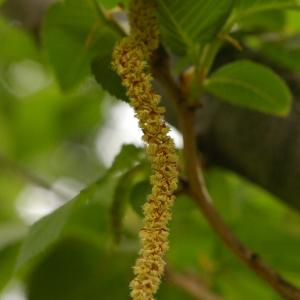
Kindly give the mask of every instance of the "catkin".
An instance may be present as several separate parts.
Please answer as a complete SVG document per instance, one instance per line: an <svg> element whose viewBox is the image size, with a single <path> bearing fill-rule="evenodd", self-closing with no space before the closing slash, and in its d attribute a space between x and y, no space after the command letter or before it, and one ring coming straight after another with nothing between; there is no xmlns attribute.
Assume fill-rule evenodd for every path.
<svg viewBox="0 0 300 300"><path fill-rule="evenodd" d="M171 217L171 210L174 200L173 194L177 187L178 174L177 159L174 143L168 134L169 130L163 118L164 108L159 106L160 96L153 91L152 84L153 79L149 71L149 62L152 53L159 45L159 30L155 15L155 3L150 0L132 0L130 4L129 15L131 33L117 44L113 52L113 67L120 77L127 91L127 95L139 121L139 125L143 132L143 136L153 173L150 179L152 187L152 191L143 207L144 215L143 227L140 232L141 248L139 255L134 267L134 278L130 284L131 290L131 295L134 300L153 300L159 286L165 265L164 257L168 247L168 223Z"/></svg>

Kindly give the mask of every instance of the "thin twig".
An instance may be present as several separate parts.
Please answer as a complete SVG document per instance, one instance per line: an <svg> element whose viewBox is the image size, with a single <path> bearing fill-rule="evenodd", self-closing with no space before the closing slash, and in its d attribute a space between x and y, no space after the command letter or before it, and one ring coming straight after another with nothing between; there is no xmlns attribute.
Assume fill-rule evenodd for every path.
<svg viewBox="0 0 300 300"><path fill-rule="evenodd" d="M287 281L270 267L266 265L258 255L247 248L230 230L214 207L203 178L202 170L197 151L195 127L195 111L187 108L182 105L180 111L180 120L184 143L184 154L186 166L186 170L192 195L196 203L211 226L230 250L262 279L266 282L285 299L296 300L300 300L300 290Z"/></svg>
<svg viewBox="0 0 300 300"><path fill-rule="evenodd" d="M1 169L5 169L9 171L14 175L19 177L33 184L42 188L50 191L54 193L60 198L64 200L65 200L71 197L63 191L62 190L55 187L42 178L15 162L6 157L2 154L0 154L0 163Z"/></svg>
<svg viewBox="0 0 300 300"><path fill-rule="evenodd" d="M171 283L181 288L194 298L198 300L221 300L222 298L211 291L207 285L197 276L193 274L189 273L178 273L168 267L166 269L166 280L167 280Z"/></svg>
<svg viewBox="0 0 300 300"><path fill-rule="evenodd" d="M187 106L184 100L184 92L171 75L170 71L166 70L168 66L168 62L162 62L169 58L162 51L163 55L161 58L156 58L157 64L153 64L154 74L156 78L166 90L173 103L177 105L177 109L181 125L181 131L183 135L184 145L184 152L188 182L190 189L190 194L215 232L232 252L233 254L243 262L263 280L282 296L286 299L295 300L300 300L300 289L296 287L285 279L270 267L265 264L257 253L251 251L233 234L214 207L204 181L201 164L198 157L198 152L196 143L195 120L195 110Z"/></svg>

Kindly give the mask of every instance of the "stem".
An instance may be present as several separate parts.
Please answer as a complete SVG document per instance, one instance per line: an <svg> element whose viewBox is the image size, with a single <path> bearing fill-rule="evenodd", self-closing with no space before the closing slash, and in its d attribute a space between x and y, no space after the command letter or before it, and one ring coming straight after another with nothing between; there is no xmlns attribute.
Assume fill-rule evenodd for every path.
<svg viewBox="0 0 300 300"><path fill-rule="evenodd" d="M214 60L222 44L221 40L215 39L212 43L208 44L203 48L201 56L199 62L196 63L194 73L192 80L191 85L188 96L186 102L188 102L190 106L198 102L203 92L203 82L210 70L212 66Z"/></svg>
<svg viewBox="0 0 300 300"><path fill-rule="evenodd" d="M262 279L268 283L273 289L286 299L295 300L300 300L300 290L282 278L279 274L272 270L269 266L265 265L258 255L250 250L239 241L225 223L214 207L204 181L201 165L198 159L198 155L196 142L195 125L195 112L182 105L180 112L180 118L181 126L184 142L184 154L186 166L186 170L190 186L190 191L193 198L208 222L224 243L232 252L232 253L242 261Z"/></svg>
<svg viewBox="0 0 300 300"><path fill-rule="evenodd" d="M194 298L198 300L222 300L222 298L218 295L212 292L209 288L204 281L203 281L197 276L193 274L189 273L180 273L176 272L168 267L166 269L166 279L171 283L181 288Z"/></svg>
<svg viewBox="0 0 300 300"><path fill-rule="evenodd" d="M216 39L211 43L205 46L205 48L203 50L202 55L200 59L199 65L200 75L199 79L200 77L201 83L203 80L208 74L211 68L217 54L222 44L222 41L218 39Z"/></svg>
<svg viewBox="0 0 300 300"><path fill-rule="evenodd" d="M215 39L210 43L205 45L201 52L200 60L195 64L195 71L191 86L190 94L187 101L191 104L199 99L203 91L203 82L205 78L206 78L210 71L216 56L218 53L223 43L223 42L219 37ZM224 26L224 28L220 34L224 34L225 35L229 33L231 28L231 24L229 24Z"/></svg>
<svg viewBox="0 0 300 300"><path fill-rule="evenodd" d="M293 300L300 300L300 290L287 281L278 273L264 263L257 253L253 252L243 245L241 241L233 234L214 207L211 199L204 182L201 165L198 159L198 152L196 143L195 120L195 112L188 108L185 100L185 94L174 79L170 75L170 71L165 71L161 73L162 77L157 75L160 71L156 64L153 69L156 69L155 77L165 89L169 96L177 106L177 110L180 116L181 129L184 141L184 154L189 183L189 191L192 197L202 212L204 216L212 228L232 253L254 272L272 288L286 299ZM203 57L203 65L208 71L212 63L211 60L206 61ZM214 56L207 56L212 58ZM164 56L162 60L166 59Z"/></svg>
<svg viewBox="0 0 300 300"><path fill-rule="evenodd" d="M0 168L9 171L14 175L23 179L33 184L42 188L50 191L54 193L60 198L63 200L69 199L70 195L60 189L53 186L45 180L27 169L6 157L0 153Z"/></svg>

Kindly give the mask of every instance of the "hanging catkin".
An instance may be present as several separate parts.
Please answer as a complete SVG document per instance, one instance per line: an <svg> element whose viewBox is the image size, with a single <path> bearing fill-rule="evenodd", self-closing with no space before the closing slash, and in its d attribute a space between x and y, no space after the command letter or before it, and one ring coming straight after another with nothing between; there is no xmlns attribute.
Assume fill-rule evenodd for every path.
<svg viewBox="0 0 300 300"><path fill-rule="evenodd" d="M131 295L134 300L153 300L159 286L164 270L165 263L164 258L165 254L168 249L168 223L171 217L171 210L174 200L173 193L177 187L178 174L177 165L177 157L173 140L168 135L169 129L163 118L164 108L159 106L160 96L153 91L152 84L152 77L149 71L149 62L152 53L159 45L159 30L155 15L155 6L152 0L132 0L130 4L129 15L131 30L130 35L122 39L116 46L113 53L113 67L121 78L123 84L127 90L127 94L134 109L143 133L143 139L146 145L146 151L149 157L153 173L151 179L152 191L143 207L144 213L143 227L140 232L141 248L134 270L135 277L130 284L132 290Z"/></svg>

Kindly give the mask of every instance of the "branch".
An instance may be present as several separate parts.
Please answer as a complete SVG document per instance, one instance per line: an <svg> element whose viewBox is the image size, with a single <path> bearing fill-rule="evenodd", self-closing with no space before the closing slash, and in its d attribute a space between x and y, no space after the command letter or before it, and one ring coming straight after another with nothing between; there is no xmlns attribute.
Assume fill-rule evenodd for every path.
<svg viewBox="0 0 300 300"><path fill-rule="evenodd" d="M184 154L188 178L192 195L194 200L201 210L204 216L214 230L231 251L237 257L243 262L262 279L266 282L285 299L296 300L300 300L300 290L288 282L271 268L264 263L258 255L250 250L238 240L225 223L213 206L212 201L205 185L203 177L201 165L198 158L195 129L195 112L182 105L180 111L180 120L184 143Z"/></svg>
<svg viewBox="0 0 300 300"><path fill-rule="evenodd" d="M171 76L168 66L168 56L163 52L158 52L157 55L163 55L159 58L156 58L152 66L154 74L156 78L164 88L174 104L176 105L184 141L184 153L186 168L190 189L190 193L206 219L212 228L234 255L253 271L271 287L286 299L295 300L300 300L300 290L287 281L278 273L264 263L257 253L251 251L233 234L219 214L212 205L212 201L206 187L203 176L202 169L198 156L195 127L195 110L186 106L184 99L184 93L181 88Z"/></svg>
<svg viewBox="0 0 300 300"><path fill-rule="evenodd" d="M189 273L180 274L175 272L168 267L166 269L166 279L171 283L181 288L196 299L199 300L221 300L222 298L212 292L201 279L194 275Z"/></svg>
<svg viewBox="0 0 300 300"><path fill-rule="evenodd" d="M42 188L50 191L56 194L59 198L63 199L67 199L71 196L69 195L68 195L63 191L62 190L52 186L52 185L42 178L33 173L29 170L26 169L15 162L12 161L0 153L0 163L1 169L5 169L9 171L16 176L17 176L33 184Z"/></svg>

